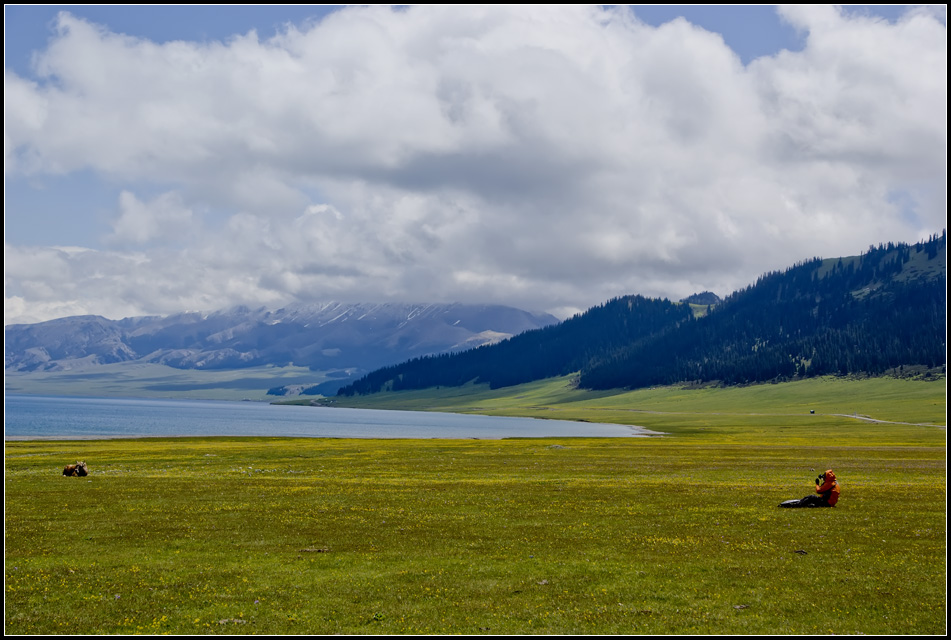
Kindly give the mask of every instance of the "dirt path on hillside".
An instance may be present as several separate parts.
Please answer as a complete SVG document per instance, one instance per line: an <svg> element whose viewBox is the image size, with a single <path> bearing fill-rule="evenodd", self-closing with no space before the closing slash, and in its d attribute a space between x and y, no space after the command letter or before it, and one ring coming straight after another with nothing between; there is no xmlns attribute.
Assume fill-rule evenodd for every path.
<svg viewBox="0 0 951 640"><path fill-rule="evenodd" d="M665 411L638 409L591 408L592 411L624 411L632 413L639 413L661 415L726 415L751 416L796 415L802 415L795 413L786 413L782 414L764 413L720 412ZM875 423L896 424L914 426L919 426L934 427L942 429L946 429L946 425L931 423L916 423L875 419L865 415L853 414L823 414L849 418ZM812 415L824 415L822 414L809 414Z"/></svg>
<svg viewBox="0 0 951 640"><path fill-rule="evenodd" d="M898 424L916 426L928 426L946 429L946 425L935 424L931 423L913 423L896 421L892 421L876 419L866 416L854 414L830 414L836 416L850 418L876 423Z"/></svg>

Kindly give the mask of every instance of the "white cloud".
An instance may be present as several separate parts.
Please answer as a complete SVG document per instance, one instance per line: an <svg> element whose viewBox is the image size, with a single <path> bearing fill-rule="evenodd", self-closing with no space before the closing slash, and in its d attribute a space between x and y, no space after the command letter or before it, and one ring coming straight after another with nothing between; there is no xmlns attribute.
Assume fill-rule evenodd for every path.
<svg viewBox="0 0 951 640"><path fill-rule="evenodd" d="M121 246L138 245L161 242L177 242L190 235L193 230L192 212L184 204L179 193L169 192L161 195L148 202L141 201L130 191L122 191L119 197L119 216L113 224L113 232L107 239L108 243Z"/></svg>
<svg viewBox="0 0 951 640"><path fill-rule="evenodd" d="M678 19L655 29L640 22L627 10L586 7L351 7L264 41L251 32L224 43L152 42L118 35L63 13L31 79L5 71L5 170L8 181L45 174L89 171L122 186L107 249L65 256L53 249L7 248L8 317L34 317L68 302L101 313L158 313L241 304L279 304L294 299L496 301L530 307L578 309L627 292L679 297L707 288L723 294L803 258L857 253L873 242L918 239L945 226L946 124L946 28L932 13L912 10L896 23L851 16L830 7L787 7L781 15L808 34L804 50L760 58L745 68L720 37Z"/></svg>

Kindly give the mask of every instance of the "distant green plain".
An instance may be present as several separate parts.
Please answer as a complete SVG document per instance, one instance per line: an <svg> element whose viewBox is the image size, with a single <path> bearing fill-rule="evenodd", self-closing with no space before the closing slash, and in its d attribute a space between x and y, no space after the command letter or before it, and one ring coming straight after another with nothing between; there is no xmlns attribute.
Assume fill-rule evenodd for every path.
<svg viewBox="0 0 951 640"><path fill-rule="evenodd" d="M946 431L946 381L828 379L727 389L660 389L597 394L573 389L569 378L495 391L475 386L356 399L351 404L538 416L643 425L666 434L662 437L475 440L378 440L198 438L5 443L5 632L14 634L99 633L235 633L698 634L943 634L946 630ZM832 466L842 482L842 499L835 509L787 510L776 508L780 501L809 494L815 474ZM61 467L82 458L90 464L89 478L64 478Z"/></svg>
<svg viewBox="0 0 951 640"><path fill-rule="evenodd" d="M38 395L104 397L127 398L160 398L226 400L273 400L275 396L267 396L268 389L285 385L298 385L311 386L328 380L326 373L312 371L304 367L287 366L283 367L266 366L241 369L213 370L179 369L153 363L124 362L63 371L35 372L5 372L5 393Z"/></svg>

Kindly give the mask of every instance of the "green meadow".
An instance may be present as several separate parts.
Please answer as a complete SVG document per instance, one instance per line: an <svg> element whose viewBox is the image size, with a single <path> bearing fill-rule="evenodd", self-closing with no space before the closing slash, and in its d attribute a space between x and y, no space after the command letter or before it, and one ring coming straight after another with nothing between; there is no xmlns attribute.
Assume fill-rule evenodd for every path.
<svg viewBox="0 0 951 640"><path fill-rule="evenodd" d="M409 440L201 438L82 441L9 441L5 449L5 632L15 634L100 633L605 634L943 634L946 630L946 385L944 381L828 379L731 389L661 389L596 394L574 389L566 378L495 391L477 386L349 400L350 404L534 416L642 425L665 434L661 437L604 439ZM843 496L835 509L779 510L778 502L810 493L817 473L831 466L839 476ZM86 459L91 476L63 478L63 465Z"/></svg>

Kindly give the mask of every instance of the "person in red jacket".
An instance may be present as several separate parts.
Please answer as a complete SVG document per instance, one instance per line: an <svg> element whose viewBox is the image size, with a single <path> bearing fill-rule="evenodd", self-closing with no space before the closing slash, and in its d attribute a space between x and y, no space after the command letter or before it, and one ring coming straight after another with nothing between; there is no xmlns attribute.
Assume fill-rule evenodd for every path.
<svg viewBox="0 0 951 640"><path fill-rule="evenodd" d="M835 506L839 498L840 489L833 471L830 469L818 477L816 483L816 493L825 500L827 506L831 507ZM824 481L820 484L819 480Z"/></svg>
<svg viewBox="0 0 951 640"><path fill-rule="evenodd" d="M840 489L833 471L830 469L818 477L816 481L815 494L807 496L799 500L791 500L783 502L778 506L787 508L806 507L833 507L837 503L840 493Z"/></svg>

